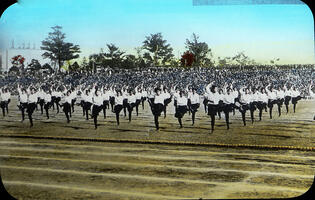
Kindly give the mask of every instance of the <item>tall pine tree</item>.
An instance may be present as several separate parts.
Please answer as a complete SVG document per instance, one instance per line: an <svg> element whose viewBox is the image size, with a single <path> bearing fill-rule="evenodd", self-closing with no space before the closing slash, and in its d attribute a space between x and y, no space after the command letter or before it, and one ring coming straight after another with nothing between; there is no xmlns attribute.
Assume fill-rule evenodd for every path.
<svg viewBox="0 0 315 200"><path fill-rule="evenodd" d="M65 34L61 32L62 27L60 26L54 26L56 27L52 27L53 31L49 33L48 37L44 40L43 39L41 49L45 51L46 52L42 54L43 58L48 58L54 62L58 64L58 68L60 71L60 69L63 64L63 62L68 60L75 59L79 57L79 54L76 54L81 52L79 46L72 43L65 42Z"/></svg>
<svg viewBox="0 0 315 200"><path fill-rule="evenodd" d="M167 62L171 60L174 56L172 53L173 50L169 43L167 45L167 41L163 39L163 37L161 33L158 33L154 34L149 35L151 36L146 36L146 40L143 43L143 44L142 48L148 52L145 52L143 56L147 61L147 62L152 63L156 66L160 65L160 61L163 65Z"/></svg>

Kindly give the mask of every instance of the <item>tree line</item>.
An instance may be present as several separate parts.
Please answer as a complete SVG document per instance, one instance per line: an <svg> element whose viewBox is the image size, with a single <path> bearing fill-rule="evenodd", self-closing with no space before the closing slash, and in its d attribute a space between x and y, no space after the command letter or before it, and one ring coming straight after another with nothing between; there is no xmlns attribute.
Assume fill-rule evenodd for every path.
<svg viewBox="0 0 315 200"><path fill-rule="evenodd" d="M41 57L50 59L52 61L59 71L66 63L69 71L83 71L92 72L96 70L96 68L104 68L108 67L113 68L121 68L126 69L167 66L172 67L200 67L223 66L234 64L243 65L253 65L257 63L242 52L237 53L234 57L226 57L222 58L218 57L217 64L214 60L211 49L206 42L201 42L198 35L193 33L190 39L186 39L185 44L186 51L182 54L180 59L176 59L173 53L173 49L169 43L163 38L162 33L149 34L142 43L142 46L135 48L136 55L128 54L112 43L106 44L105 50L102 48L99 53L95 53L83 58L81 63L79 66L78 62L70 63L71 60L79 58L79 54L81 51L79 46L65 41L66 37L62 30L62 26L53 26L51 32L48 33L48 37L42 41L41 50L45 51L44 52ZM33 59L28 68L34 70L42 68L37 60ZM273 64L280 60L279 59L269 61Z"/></svg>

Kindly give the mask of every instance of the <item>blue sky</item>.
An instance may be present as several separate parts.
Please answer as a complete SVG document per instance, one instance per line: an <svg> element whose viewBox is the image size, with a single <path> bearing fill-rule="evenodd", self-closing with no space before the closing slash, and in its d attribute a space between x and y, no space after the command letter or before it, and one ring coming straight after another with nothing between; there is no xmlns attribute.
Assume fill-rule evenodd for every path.
<svg viewBox="0 0 315 200"><path fill-rule="evenodd" d="M174 50L173 54L177 56L185 50L185 40L195 33L200 36L200 40L206 42L212 50L214 57L234 56L237 52L243 51L250 57L262 63L266 63L275 58L280 58L280 63L314 63L314 25L312 13L307 5L249 5L217 6L193 6L192 0L112 0L108 1L98 0L53 0L45 2L38 0L20 0L18 4L14 4L5 11L0 19L0 50L8 49L13 38L17 46L23 42L31 42L31 46L35 41L37 48L47 36L52 26L61 25L66 35L66 41L79 45L82 51L81 57L100 52L100 48L105 48L107 43L114 43L128 53L135 53L134 48L141 46L146 36L152 33L161 32L164 38L170 43Z"/></svg>

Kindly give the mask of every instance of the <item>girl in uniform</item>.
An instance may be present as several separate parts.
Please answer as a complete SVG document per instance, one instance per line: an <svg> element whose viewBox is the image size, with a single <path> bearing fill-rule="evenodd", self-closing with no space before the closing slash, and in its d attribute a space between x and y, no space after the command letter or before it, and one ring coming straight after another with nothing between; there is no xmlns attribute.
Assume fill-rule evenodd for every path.
<svg viewBox="0 0 315 200"><path fill-rule="evenodd" d="M164 109L164 100L165 100L163 96L161 94L161 90L160 88L156 88L155 91L155 96L153 102L153 107L152 112L154 116L155 125L157 132L159 129L159 124L158 117L160 116Z"/></svg>
<svg viewBox="0 0 315 200"><path fill-rule="evenodd" d="M23 122L25 118L25 109L27 109L28 102L28 98L27 91L23 88L22 90L18 84L17 89L19 94L18 98L20 103L18 106L20 111L21 110L22 115L22 119L21 122Z"/></svg>
<svg viewBox="0 0 315 200"><path fill-rule="evenodd" d="M217 113L219 104L219 100L220 100L218 95L217 88L214 84L213 86L213 82L209 84L206 87L207 96L206 96L208 103L208 115L210 116L211 120L211 134L214 130L215 120L215 116Z"/></svg>
<svg viewBox="0 0 315 200"><path fill-rule="evenodd" d="M273 88L270 88L269 90L270 85L270 83L266 88L267 93L268 97L268 103L269 111L270 119L272 119L272 113L273 105L277 103L277 97L275 91L273 91Z"/></svg>
<svg viewBox="0 0 315 200"><path fill-rule="evenodd" d="M32 115L35 109L36 109L36 105L38 100L38 97L36 93L35 88L31 88L31 90L29 87L30 93L28 97L28 104L27 111L30 123L30 127L33 127L33 122Z"/></svg>
<svg viewBox="0 0 315 200"><path fill-rule="evenodd" d="M97 129L97 118L102 109L103 109L104 99L100 91L96 90L95 89L94 95L92 100L93 102L92 112L92 116L90 117L92 117L94 121L95 129Z"/></svg>
<svg viewBox="0 0 315 200"><path fill-rule="evenodd" d="M67 121L67 123L70 123L70 119L71 107L71 101L72 103L71 95L71 91L69 90L65 93L67 94L60 99L62 99L61 103L62 101L62 105L59 106L63 107L63 111L65 114Z"/></svg>
<svg viewBox="0 0 315 200"><path fill-rule="evenodd" d="M196 92L196 90L194 87L192 90L192 94L190 96L190 108L192 115L192 125L194 125L195 121L195 115L198 110L198 109L200 105L200 101L199 96Z"/></svg>
<svg viewBox="0 0 315 200"><path fill-rule="evenodd" d="M129 92L128 99L127 108L128 110L129 122L131 122L131 118L133 109L136 105L136 94L134 91L133 93L131 89Z"/></svg>
<svg viewBox="0 0 315 200"><path fill-rule="evenodd" d="M47 119L49 119L49 111L48 111L52 104L53 104L51 95L51 91L49 90L45 92L44 97L44 107L46 114Z"/></svg>
<svg viewBox="0 0 315 200"><path fill-rule="evenodd" d="M116 120L118 127L119 125L119 115L120 113L123 108L123 98L122 93L121 91L117 91L116 93L115 100L114 112L116 115Z"/></svg>
<svg viewBox="0 0 315 200"><path fill-rule="evenodd" d="M235 100L235 98L233 94L232 95L232 90L228 88L226 91L226 93L223 98L223 111L225 115L226 124L227 126L227 130L229 130L229 113L233 111Z"/></svg>
<svg viewBox="0 0 315 200"><path fill-rule="evenodd" d="M103 88L103 96L102 94L103 98L103 105L102 110L103 108L104 120L106 117L106 109L109 108L109 102L110 98L109 93L106 89L107 88Z"/></svg>
<svg viewBox="0 0 315 200"><path fill-rule="evenodd" d="M181 120L186 112L187 112L188 108L187 109L188 99L184 96L183 95L184 92L183 92L182 90L179 94L179 97L177 99L177 105L176 110L175 117L178 118L178 123L179 121L180 128L183 128L182 124L182 120Z"/></svg>

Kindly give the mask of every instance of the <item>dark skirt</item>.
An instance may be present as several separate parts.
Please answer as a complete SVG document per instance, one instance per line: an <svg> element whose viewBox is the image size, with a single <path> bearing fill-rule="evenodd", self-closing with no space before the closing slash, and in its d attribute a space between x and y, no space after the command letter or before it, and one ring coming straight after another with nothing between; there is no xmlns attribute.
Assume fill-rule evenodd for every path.
<svg viewBox="0 0 315 200"><path fill-rule="evenodd" d="M67 102L63 104L63 110L66 114L66 112L70 112L71 108L71 105Z"/></svg>
<svg viewBox="0 0 315 200"><path fill-rule="evenodd" d="M160 103L156 104L153 104L152 111L153 115L160 116L162 112L164 109L164 105Z"/></svg>
<svg viewBox="0 0 315 200"><path fill-rule="evenodd" d="M267 105L268 104L261 101L260 101L258 102L257 103L257 108L260 110L262 110L266 108Z"/></svg>
<svg viewBox="0 0 315 200"><path fill-rule="evenodd" d="M176 109L175 117L178 118L182 118L187 111L188 111L187 106L178 106Z"/></svg>
<svg viewBox="0 0 315 200"><path fill-rule="evenodd" d="M169 99L165 99L164 102L164 106L166 106L171 102L171 98L167 98Z"/></svg>
<svg viewBox="0 0 315 200"><path fill-rule="evenodd" d="M117 115L117 112L119 114L123 108L123 105L115 105L114 107L114 111Z"/></svg>
<svg viewBox="0 0 315 200"><path fill-rule="evenodd" d="M233 111L234 107L234 104L224 104L223 112L224 110L224 112L228 112L228 113Z"/></svg>
<svg viewBox="0 0 315 200"><path fill-rule="evenodd" d="M50 102L48 102L44 104L44 109L48 110L51 106L53 104Z"/></svg>
<svg viewBox="0 0 315 200"><path fill-rule="evenodd" d="M282 99L277 99L277 104L281 106L282 104L283 106L284 101L283 97Z"/></svg>
<svg viewBox="0 0 315 200"><path fill-rule="evenodd" d="M247 112L245 111L250 109L250 108L249 104L241 104L239 108L240 112Z"/></svg>
<svg viewBox="0 0 315 200"><path fill-rule="evenodd" d="M84 109L86 110L90 110L92 105L92 103L88 102L84 102Z"/></svg>
<svg viewBox="0 0 315 200"><path fill-rule="evenodd" d="M39 102L40 105L43 105L45 101L43 100L45 99L40 99Z"/></svg>
<svg viewBox="0 0 315 200"><path fill-rule="evenodd" d="M133 109L136 105L136 103L128 103L127 106L128 111L131 112L133 111Z"/></svg>
<svg viewBox="0 0 315 200"><path fill-rule="evenodd" d="M109 105L109 101L108 100L104 100L103 102L103 106L105 106Z"/></svg>
<svg viewBox="0 0 315 200"><path fill-rule="evenodd" d="M136 99L136 103L135 103L137 106L140 105L141 101L141 99Z"/></svg>
<svg viewBox="0 0 315 200"><path fill-rule="evenodd" d="M110 97L110 101L109 99L110 103L111 104L115 104L115 97Z"/></svg>
<svg viewBox="0 0 315 200"><path fill-rule="evenodd" d="M269 98L267 106L270 108L270 107L274 107L272 106L277 103L277 100L270 100Z"/></svg>
<svg viewBox="0 0 315 200"><path fill-rule="evenodd" d="M29 103L26 111L30 114L32 114L34 111L36 107L36 103Z"/></svg>
<svg viewBox="0 0 315 200"><path fill-rule="evenodd" d="M6 108L5 107L7 103L6 101L1 101L0 103L0 107L2 108Z"/></svg>
<svg viewBox="0 0 315 200"><path fill-rule="evenodd" d="M191 104L190 107L191 112L197 112L199 107L200 107L200 104L198 103L196 104Z"/></svg>
<svg viewBox="0 0 315 200"><path fill-rule="evenodd" d="M224 108L225 106L222 100L220 100L218 106L217 111L220 112L224 111Z"/></svg>
<svg viewBox="0 0 315 200"><path fill-rule="evenodd" d="M123 107L126 108L128 104L128 99L123 99Z"/></svg>
<svg viewBox="0 0 315 200"><path fill-rule="evenodd" d="M289 105L290 99L291 101L291 96L285 96L284 101L285 105Z"/></svg>
<svg viewBox="0 0 315 200"><path fill-rule="evenodd" d="M256 110L257 106L257 102L255 100L253 103L252 101L249 105L249 109L253 111Z"/></svg>
<svg viewBox="0 0 315 200"><path fill-rule="evenodd" d="M98 116L99 112L103 109L103 106L93 105L92 110L92 114L94 117Z"/></svg>
<svg viewBox="0 0 315 200"><path fill-rule="evenodd" d="M20 110L23 109L27 108L28 107L28 103L20 103L20 107L19 105Z"/></svg>
<svg viewBox="0 0 315 200"><path fill-rule="evenodd" d="M302 97L300 96L296 96L298 97L292 97L292 104L296 104L298 101L302 99Z"/></svg>
<svg viewBox="0 0 315 200"><path fill-rule="evenodd" d="M57 97L53 96L51 98L52 100L50 101L54 103L55 101L56 103L56 98Z"/></svg>
<svg viewBox="0 0 315 200"><path fill-rule="evenodd" d="M212 116L210 115L216 115L217 114L219 105L208 104L208 115Z"/></svg>

